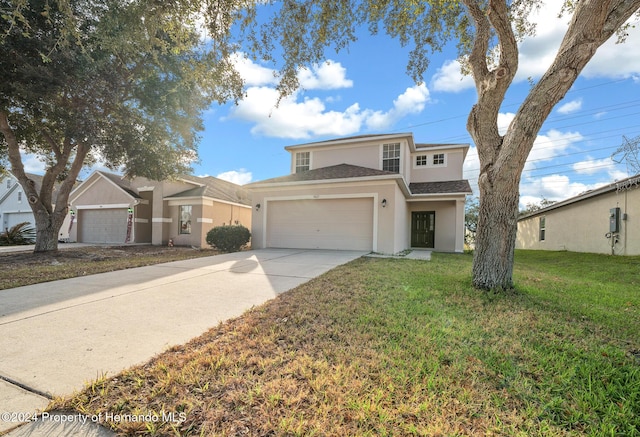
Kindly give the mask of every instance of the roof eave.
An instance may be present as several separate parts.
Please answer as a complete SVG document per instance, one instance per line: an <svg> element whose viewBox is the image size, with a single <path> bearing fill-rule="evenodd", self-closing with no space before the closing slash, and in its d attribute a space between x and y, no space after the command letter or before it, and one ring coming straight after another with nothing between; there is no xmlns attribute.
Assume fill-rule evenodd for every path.
<svg viewBox="0 0 640 437"><path fill-rule="evenodd" d="M391 175L365 176L361 177L334 178L328 179L319 179L300 181L274 182L270 183L262 183L258 182L249 186L245 185L246 189L251 190L266 188L273 188L293 186L306 185L323 184L327 183L331 184L335 183L354 182L362 182L386 180L391 180L404 179L400 174L393 174Z"/></svg>
<svg viewBox="0 0 640 437"><path fill-rule="evenodd" d="M415 149L415 145L412 133L396 133L398 134L393 134L374 136L365 136L353 138L335 139L320 142L299 144L287 146L285 146L285 150L291 150L303 148L323 147L333 145L350 144L361 143L376 140L376 141L383 140L387 140L397 138L408 138L408 140L413 152Z"/></svg>

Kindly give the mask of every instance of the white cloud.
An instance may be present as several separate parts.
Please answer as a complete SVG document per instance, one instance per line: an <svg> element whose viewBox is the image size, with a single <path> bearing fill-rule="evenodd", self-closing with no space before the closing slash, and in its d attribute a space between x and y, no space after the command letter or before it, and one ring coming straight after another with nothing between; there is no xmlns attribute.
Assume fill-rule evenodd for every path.
<svg viewBox="0 0 640 437"><path fill-rule="evenodd" d="M346 78L346 69L338 62L329 60L319 65L313 66L311 70L307 69L302 69L298 74L298 79L302 87L307 90L320 89L328 90L332 89L349 88L353 86L353 81Z"/></svg>
<svg viewBox="0 0 640 437"><path fill-rule="evenodd" d="M429 101L429 92L425 85L421 85L408 88L394 100L392 108L386 112L361 109L357 102L340 111L328 109L324 101L316 97L303 98L303 93L299 91L285 98L276 106L279 95L277 89L270 87L252 87L247 90L246 97L231 109L230 117L247 121L254 124L251 130L252 134L271 137L297 139L328 135L341 136L357 133L365 124L368 128L381 129L389 127L406 115L421 112Z"/></svg>
<svg viewBox="0 0 640 437"><path fill-rule="evenodd" d="M561 114L569 114L578 111L582 108L582 99L576 99L563 104L557 109L557 112Z"/></svg>
<svg viewBox="0 0 640 437"><path fill-rule="evenodd" d="M497 118L497 122L498 130L500 135L504 135L506 132L510 124L515 117L515 113L499 113Z"/></svg>
<svg viewBox="0 0 640 437"><path fill-rule="evenodd" d="M552 129L542 135L538 135L535 141L525 166L525 170L535 168L538 162L542 162L550 160L565 152L575 143L581 142L584 138L579 132L562 132Z"/></svg>
<svg viewBox="0 0 640 437"><path fill-rule="evenodd" d="M431 83L431 87L434 91L449 92L460 92L469 89L476 88L473 79L470 75L462 75L461 68L459 61L455 60L447 60L436 72L432 78Z"/></svg>
<svg viewBox="0 0 640 437"><path fill-rule="evenodd" d="M568 176L556 174L537 178L528 179L521 184L520 189L521 194L520 201L521 207L525 207L527 203L537 203L544 198L548 200L560 201L574 196L596 187L601 184L587 184L576 182L571 182Z"/></svg>
<svg viewBox="0 0 640 437"><path fill-rule="evenodd" d="M601 159L593 159L589 157L587 160L582 161L575 163L572 167L575 172L579 174L583 174L592 175L597 173L603 171L603 169L615 169L615 164L610 157Z"/></svg>
<svg viewBox="0 0 640 437"><path fill-rule="evenodd" d="M45 173L46 168L45 164L38 156L31 154L21 152L22 160L25 172L41 175Z"/></svg>
<svg viewBox="0 0 640 437"><path fill-rule="evenodd" d="M404 93L399 96L393 103L393 108L386 112L377 111L366 115L366 124L369 129L380 130L387 129L403 117L410 114L420 113L424 108L426 104L430 101L430 93L425 84L420 84L406 89Z"/></svg>
<svg viewBox="0 0 640 437"><path fill-rule="evenodd" d="M251 182L252 178L252 173L243 168L237 170L233 170L221 173L216 176L217 178L231 182L239 185L243 185Z"/></svg>
<svg viewBox="0 0 640 437"><path fill-rule="evenodd" d="M255 63L246 56L246 54L240 52L236 52L231 56L234 67L244 80L247 86L253 86L276 85L278 81L275 70L265 67Z"/></svg>

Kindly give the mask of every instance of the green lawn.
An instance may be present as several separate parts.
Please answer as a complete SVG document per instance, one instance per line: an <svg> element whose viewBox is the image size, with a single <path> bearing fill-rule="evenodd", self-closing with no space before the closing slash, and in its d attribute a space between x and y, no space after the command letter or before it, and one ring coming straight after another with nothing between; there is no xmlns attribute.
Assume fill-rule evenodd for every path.
<svg viewBox="0 0 640 437"><path fill-rule="evenodd" d="M145 365L128 370L113 378L96 381L73 398L57 401L55 406L95 415L133 415L177 413L173 418L155 422L109 421L105 423L124 434L179 435L274 435L361 436L399 435L640 436L640 259L569 253L519 252L516 256L516 292L506 296L478 292L471 287L471 255L434 254L431 262L396 259L360 259L338 268L186 344L166 352Z"/></svg>

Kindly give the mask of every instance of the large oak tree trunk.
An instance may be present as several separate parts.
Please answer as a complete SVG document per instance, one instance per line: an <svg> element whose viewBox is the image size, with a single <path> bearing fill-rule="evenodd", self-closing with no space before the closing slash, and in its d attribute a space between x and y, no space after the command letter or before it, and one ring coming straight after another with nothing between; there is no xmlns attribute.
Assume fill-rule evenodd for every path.
<svg viewBox="0 0 640 437"><path fill-rule="evenodd" d="M55 212L51 215L44 213L37 214L35 218L36 224L36 242L34 252L43 252L56 251L58 248L58 235L64 219L64 215L60 217L61 214Z"/></svg>
<svg viewBox="0 0 640 437"><path fill-rule="evenodd" d="M491 184L487 183L479 185L481 201L479 205L477 230L476 235L476 248L474 252L473 275L473 285L478 288L486 290L505 290L513 288L513 280L512 276L517 223L519 196L518 176L512 174L511 177L502 177Z"/></svg>

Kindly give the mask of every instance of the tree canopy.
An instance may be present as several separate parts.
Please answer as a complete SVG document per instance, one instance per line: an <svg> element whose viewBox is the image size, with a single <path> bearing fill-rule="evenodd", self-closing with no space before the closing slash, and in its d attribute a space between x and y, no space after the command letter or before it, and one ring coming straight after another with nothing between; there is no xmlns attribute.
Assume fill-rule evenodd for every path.
<svg viewBox="0 0 640 437"><path fill-rule="evenodd" d="M214 101L224 101L241 95L242 82L227 62L225 54L217 51L198 33L197 12L186 3L113 0L98 2L90 0L66 0L62 1L34 0L14 2L1 0L0 37L0 128L0 156L23 186L35 216L38 235L37 249L48 250L55 247L54 240L66 212L68 196L83 166L100 162L109 168L122 169L128 175L162 179L187 171L197 156L198 133L203 129L201 114ZM46 170L41 189L37 191L24 172L21 156L25 153L35 154L44 161ZM51 199L55 180L63 181L57 199Z"/></svg>

